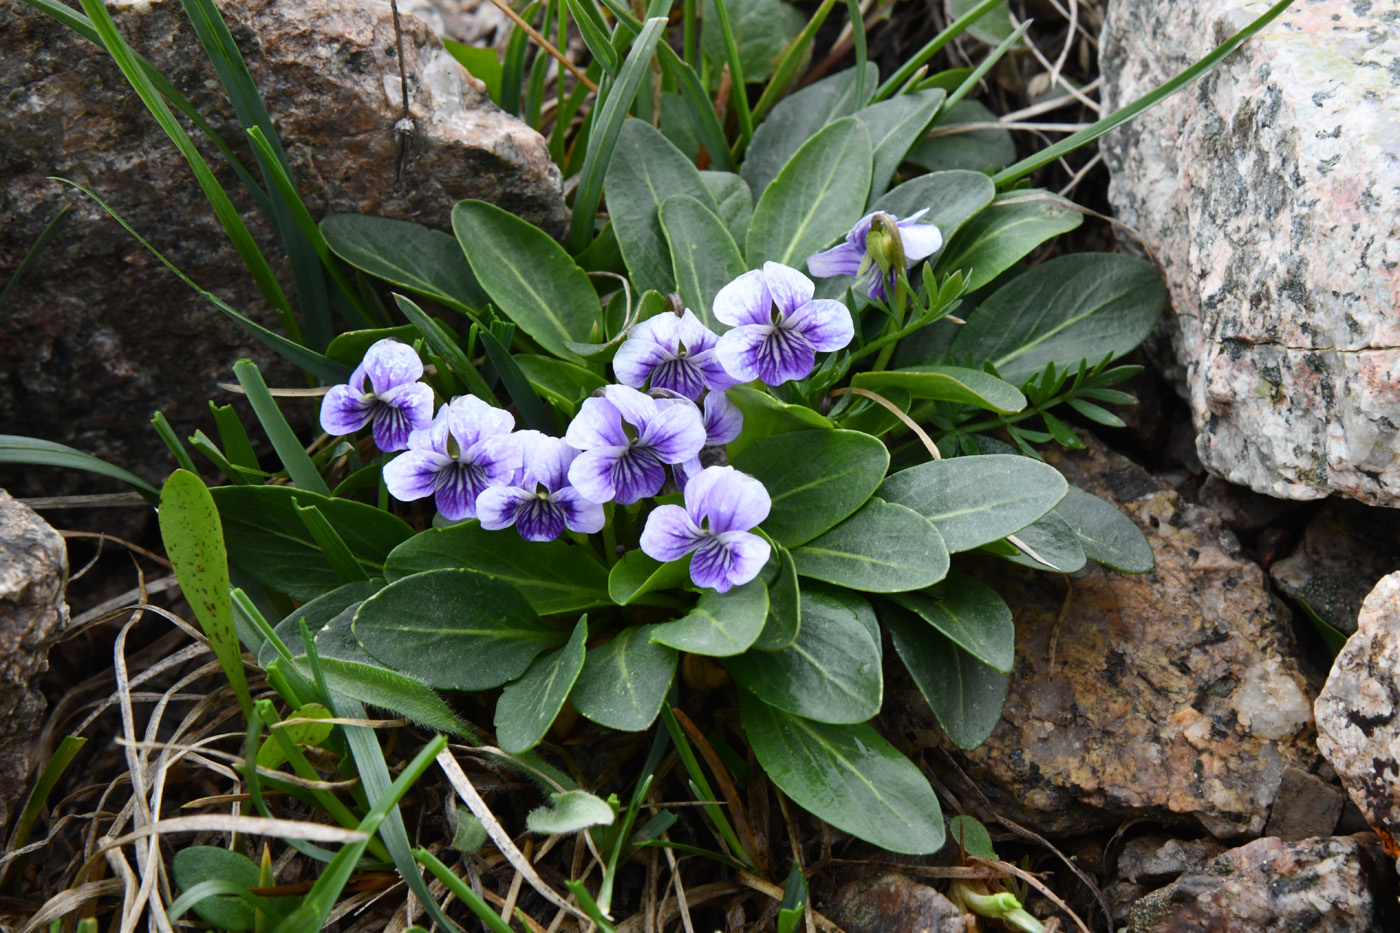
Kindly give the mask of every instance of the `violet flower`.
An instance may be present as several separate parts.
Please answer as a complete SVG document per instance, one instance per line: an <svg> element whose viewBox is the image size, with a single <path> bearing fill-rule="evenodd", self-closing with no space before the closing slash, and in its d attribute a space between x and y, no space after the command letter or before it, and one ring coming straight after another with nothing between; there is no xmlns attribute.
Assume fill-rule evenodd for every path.
<svg viewBox="0 0 1400 933"><path fill-rule="evenodd" d="M602 503L614 501L627 505L657 493L666 482L665 465L683 463L695 457L706 442L706 433L700 410L686 398L655 398L628 386L612 385L606 387L603 396L585 399L563 437L566 443L583 452L569 467L569 482L591 501Z"/></svg>
<svg viewBox="0 0 1400 933"><path fill-rule="evenodd" d="M830 249L810 256L806 266L813 276L822 278L843 275L859 276L868 274L866 290L870 298L884 302L888 290L894 287L896 270L892 268L882 274L882 265L870 252L869 237L875 212L862 217L849 232L845 241ZM943 244L941 232L937 226L930 224L919 224L918 220L927 212L926 208L902 220L886 214L899 231L905 265L926 258L939 250Z"/></svg>
<svg viewBox="0 0 1400 933"><path fill-rule="evenodd" d="M695 401L708 389L722 391L735 383L715 357L714 348L719 338L703 324L693 312L687 309L680 315L664 312L634 325L614 357L613 366L619 383L642 390L649 378L651 387L665 389Z"/></svg>
<svg viewBox="0 0 1400 933"><path fill-rule="evenodd" d="M455 521L477 517L476 504L479 494L488 487L508 483L521 462L520 446L510 434L514 426L514 416L473 396L462 396L441 407L429 428L412 432L407 440L409 449L384 467L383 477L390 494L400 501L411 501L435 494L437 508L444 518Z"/></svg>
<svg viewBox="0 0 1400 933"><path fill-rule="evenodd" d="M771 506L770 496L760 481L731 467L707 467L687 483L684 492L685 507L670 505L659 506L650 514L640 538L640 547L649 557L664 562L675 561L694 551L690 566L691 579L697 585L723 592L754 579L768 560L772 549L767 541L748 531L768 517Z"/></svg>
<svg viewBox="0 0 1400 933"><path fill-rule="evenodd" d="M606 522L602 505L588 499L568 482L568 469L579 453L563 441L535 431L520 431L513 436L521 455L521 466L508 485L490 486L482 491L476 502L476 509L482 527L488 530L500 530L514 525L523 538L529 541L553 541L566 530L590 534L601 530Z"/></svg>
<svg viewBox="0 0 1400 933"><path fill-rule="evenodd" d="M350 376L348 384L333 386L323 399L319 420L324 431L332 435L349 435L370 424L376 447L385 452L407 449L410 432L430 426L432 419L433 394L431 388L419 382L424 370L422 362L412 348L387 337L373 344ZM365 392L366 377L372 390Z"/></svg>
<svg viewBox="0 0 1400 933"><path fill-rule="evenodd" d="M813 369L816 351L833 351L846 346L855 334L850 313L842 303L827 299L813 299L814 283L796 269L767 261L762 270L748 271L720 289L714 300L714 316L734 327L720 337L715 353L730 376L743 383L757 379L771 386L806 377Z"/></svg>

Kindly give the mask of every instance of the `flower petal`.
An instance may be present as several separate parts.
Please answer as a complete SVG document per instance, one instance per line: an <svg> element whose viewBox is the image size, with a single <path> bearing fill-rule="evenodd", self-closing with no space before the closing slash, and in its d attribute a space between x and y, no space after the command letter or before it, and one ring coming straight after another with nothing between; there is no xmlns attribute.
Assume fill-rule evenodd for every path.
<svg viewBox="0 0 1400 933"><path fill-rule="evenodd" d="M708 388L704 372L694 359L688 358L670 358L660 363L651 372L651 388L665 389L693 400L697 398Z"/></svg>
<svg viewBox="0 0 1400 933"><path fill-rule="evenodd" d="M667 479L663 462L650 450L634 446L615 460L610 470L610 481L613 491L613 499L622 505L631 504L659 492ZM587 498L599 501L585 489L578 487Z"/></svg>
<svg viewBox="0 0 1400 933"><path fill-rule="evenodd" d="M517 470L522 466L521 445L514 435L494 435L485 438L461 453L461 461L480 470L487 485L500 485L509 483ZM572 448L563 445L572 455Z"/></svg>
<svg viewBox="0 0 1400 933"><path fill-rule="evenodd" d="M744 421L742 412L723 391L711 391L705 397L703 407L704 422L707 446L727 444L737 438L742 431Z"/></svg>
<svg viewBox="0 0 1400 933"><path fill-rule="evenodd" d="M769 385L778 385L791 379L800 379L809 374L815 361L815 354L811 343L799 332L771 325L736 327L720 337L716 352L727 371L735 378L745 382L758 379Z"/></svg>
<svg viewBox="0 0 1400 933"><path fill-rule="evenodd" d="M670 349L652 341L634 336L629 336L618 349L612 363L614 372L618 381L625 385L641 389L655 369L675 357Z"/></svg>
<svg viewBox="0 0 1400 933"><path fill-rule="evenodd" d="M439 513L448 520L455 521L476 517L476 503L479 496L487 487L486 477L480 467L454 461L439 474L435 500Z"/></svg>
<svg viewBox="0 0 1400 933"><path fill-rule="evenodd" d="M621 427L621 414L613 404L605 398L591 397L583 401L577 414L567 428L563 440L578 450L627 445L628 440Z"/></svg>
<svg viewBox="0 0 1400 933"><path fill-rule="evenodd" d="M790 267L769 261L765 263L763 269L764 278L773 302L784 315L790 314L798 308L811 300L815 292L814 282L799 271Z"/></svg>
<svg viewBox="0 0 1400 933"><path fill-rule="evenodd" d="M460 396L453 399L447 407L449 428L461 448L470 447L485 437L509 433L515 426L514 416L507 411L495 407L475 396Z"/></svg>
<svg viewBox="0 0 1400 933"><path fill-rule="evenodd" d="M375 403L375 399L347 385L332 386L323 399L320 414L320 425L327 434L338 436L353 434L369 423Z"/></svg>
<svg viewBox="0 0 1400 933"><path fill-rule="evenodd" d="M771 553L771 546L760 537L744 532L731 532L726 534L708 536L696 550L690 566L691 579L696 585L713 588L722 593L734 586L749 582L761 571Z"/></svg>
<svg viewBox="0 0 1400 933"><path fill-rule="evenodd" d="M718 321L734 326L769 323L772 300L762 270L754 270L741 275L720 289L713 301L713 314Z"/></svg>
<svg viewBox="0 0 1400 933"><path fill-rule="evenodd" d="M849 311L842 302L826 299L818 299L805 304L791 315L786 323L788 327L801 333L810 343L814 349L825 352L840 349L848 345L854 335L853 321Z"/></svg>
<svg viewBox="0 0 1400 933"><path fill-rule="evenodd" d="M516 527L523 539L535 542L554 541L566 529L564 510L547 498L532 497L518 509L516 517Z"/></svg>
<svg viewBox="0 0 1400 933"><path fill-rule="evenodd" d="M389 493L397 500L406 502L423 498L434 493L439 473L454 462L445 455L429 450L409 450L392 460L383 467L382 475Z"/></svg>
<svg viewBox="0 0 1400 933"><path fill-rule="evenodd" d="M624 385L609 385L604 388L604 398L616 408L622 420L632 425L641 433L649 421L656 415L656 401L648 394Z"/></svg>
<svg viewBox="0 0 1400 933"><path fill-rule="evenodd" d="M550 495L550 500L563 514L566 527L572 531L589 534L600 532L606 522L603 506L586 498L576 488L566 487Z"/></svg>
<svg viewBox="0 0 1400 933"><path fill-rule="evenodd" d="M706 433L701 413L695 404L687 399L657 400L654 407L655 412L641 429L635 447L648 449L664 464L678 463L696 456L705 443Z"/></svg>
<svg viewBox="0 0 1400 933"><path fill-rule="evenodd" d="M865 256L865 248L844 242L828 250L809 256L806 263L808 270L813 276L823 278L841 275L856 275Z"/></svg>
<svg viewBox="0 0 1400 933"><path fill-rule="evenodd" d="M719 336L712 331L689 309L685 309L683 314L678 320L677 334L678 340L678 350L683 347L691 356L703 351L712 349Z"/></svg>
<svg viewBox="0 0 1400 933"><path fill-rule="evenodd" d="M533 493L516 486L494 486L486 489L477 497L476 510L482 528L489 530L499 530L509 527L515 523L518 509L524 504L535 497Z"/></svg>
<svg viewBox="0 0 1400 933"><path fill-rule="evenodd" d="M433 390L423 383L411 382L390 389L380 394L371 417L373 434L376 445L383 451L402 450L408 448L408 438L413 431L430 427L432 420Z"/></svg>
<svg viewBox="0 0 1400 933"><path fill-rule="evenodd" d="M771 499L765 487L759 480L731 466L707 468L688 482L685 491L686 510L694 521L716 534L747 531L766 519L771 508Z"/></svg>
<svg viewBox="0 0 1400 933"><path fill-rule="evenodd" d="M568 482L587 498L598 503L612 502L616 492L613 477L614 465L631 449L629 445L597 448L583 452L568 467Z"/></svg>
<svg viewBox="0 0 1400 933"><path fill-rule="evenodd" d="M372 345L366 353L362 365L369 378L375 394L381 397L390 390L408 383L415 382L423 376L424 368L421 360L411 347L391 338L385 338Z"/></svg>
<svg viewBox="0 0 1400 933"><path fill-rule="evenodd" d="M663 562L677 560L696 548L706 536L681 507L674 505L663 505L658 507L649 515L639 541L641 550L653 559Z"/></svg>
<svg viewBox="0 0 1400 933"><path fill-rule="evenodd" d="M532 489L537 483L552 492L569 484L568 471L579 452L562 439L548 436L536 431L521 431L512 436L520 451L520 485Z"/></svg>
<svg viewBox="0 0 1400 933"><path fill-rule="evenodd" d="M900 233L906 260L911 263L926 258L939 250L943 244L943 237L938 227L933 224L920 224L913 222L923 211L913 217L897 223Z"/></svg>

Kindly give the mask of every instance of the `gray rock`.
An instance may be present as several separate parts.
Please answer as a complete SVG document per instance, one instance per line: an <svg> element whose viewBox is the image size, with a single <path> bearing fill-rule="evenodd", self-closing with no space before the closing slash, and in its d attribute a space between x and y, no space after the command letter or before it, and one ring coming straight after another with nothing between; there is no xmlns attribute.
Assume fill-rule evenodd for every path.
<svg viewBox="0 0 1400 933"><path fill-rule="evenodd" d="M41 645L68 622L65 594L68 576L67 550L63 538L28 508L0 488L0 708L6 712L0 719L0 827L7 825L7 810L21 801L31 764L31 747L40 730L46 703L37 689L37 678L48 669L48 649Z"/></svg>
<svg viewBox="0 0 1400 933"><path fill-rule="evenodd" d="M1295 656L1288 612L1270 591L1261 567L1240 556L1238 544L1214 512L1189 502L1138 466L1089 439L1083 452L1048 450L1045 457L1076 485L1119 505L1143 530L1155 551L1156 569L1136 577L1093 565L1069 577L1074 591L1067 597L1065 580L995 563L986 578L1010 606L1016 622L1016 663L1002 720L981 748L953 752L998 811L1047 833L1080 833L1133 818L1203 829L1220 838L1261 832L1287 767L1308 768L1317 756L1312 740L1311 694Z"/></svg>
<svg viewBox="0 0 1400 933"><path fill-rule="evenodd" d="M230 245L188 168L104 51L22 3L0 4L0 242L0 271L13 268L64 201L77 205L67 225L12 295L0 327L0 421L5 431L65 442L159 480L168 463L146 421L154 409L163 409L181 436L212 427L205 399L230 400L215 387L243 355L269 368L268 382L290 384L298 375L169 273L94 203L46 176L66 176L96 192L195 281L274 330L275 318ZM452 203L466 197L488 199L555 233L567 219L559 173L541 136L492 105L481 85L464 72L421 21L402 18L414 130L401 184L396 186L395 123L400 117L398 64L390 6L378 0L232 0L220 4L288 151L295 178L314 217L350 210L406 218L447 230ZM108 3L120 33L178 87L252 165L248 149L177 0ZM230 170L215 169L287 288L293 281L270 231ZM56 471L0 472L15 494L51 494L73 488L51 481ZM292 417L311 423L315 406L291 406ZM205 146L211 165L223 165L217 150Z"/></svg>
<svg viewBox="0 0 1400 933"><path fill-rule="evenodd" d="M838 895L838 907L831 913L831 919L848 933L886 933L890 931L918 931L922 933L966 933L977 928L964 912L937 890L899 874L887 874L865 883L849 886Z"/></svg>
<svg viewBox="0 0 1400 933"><path fill-rule="evenodd" d="M1356 631L1358 614L1367 595L1383 576L1400 569L1400 513L1373 508L1342 500L1333 500L1326 503L1308 524L1301 545L1288 557L1269 568L1272 579L1285 594L1307 602L1328 624L1348 635Z"/></svg>
<svg viewBox="0 0 1400 933"><path fill-rule="evenodd" d="M1294 767L1286 769L1272 805L1264 833L1290 842L1317 836L1330 836L1336 831L1345 801L1345 794L1340 788L1316 775Z"/></svg>
<svg viewBox="0 0 1400 933"><path fill-rule="evenodd" d="M1400 506L1400 425L1393 416L1400 406L1400 327L1400 111L1390 104L1400 79L1400 21L1394 4L1354 0L1299 2L1200 81L1104 139L1102 150L1113 177L1109 195L1119 218L1139 231L1162 265L1174 304L1174 338L1197 428L1197 450L1204 466L1229 480L1281 498L1312 499L1338 492L1373 505ZM1117 0L1109 5L1100 45L1106 113L1123 106L1183 70L1266 9L1245 0Z"/></svg>
<svg viewBox="0 0 1400 933"><path fill-rule="evenodd" d="M1267 836L1226 852L1135 903L1129 913L1125 933L1260 933L1285 930L1300 933L1364 933L1395 929L1393 883L1374 836L1365 834L1356 836L1319 838L1290 842Z"/></svg>
<svg viewBox="0 0 1400 933"><path fill-rule="evenodd" d="M1391 858L1400 858L1400 758L1400 571L1384 578L1366 599L1359 617L1358 628L1339 655L1315 704L1319 749L1337 773L1353 802L1381 837Z"/></svg>
<svg viewBox="0 0 1400 933"><path fill-rule="evenodd" d="M1209 837L1191 840L1172 839L1160 836L1144 836L1129 841L1120 855L1117 864L1118 875L1122 879L1151 888L1160 887L1187 871L1197 868L1224 851L1224 845Z"/></svg>
<svg viewBox="0 0 1400 933"><path fill-rule="evenodd" d="M398 7L400 11L420 19L441 36L472 46L503 46L510 31L511 20L489 0L400 0Z"/></svg>

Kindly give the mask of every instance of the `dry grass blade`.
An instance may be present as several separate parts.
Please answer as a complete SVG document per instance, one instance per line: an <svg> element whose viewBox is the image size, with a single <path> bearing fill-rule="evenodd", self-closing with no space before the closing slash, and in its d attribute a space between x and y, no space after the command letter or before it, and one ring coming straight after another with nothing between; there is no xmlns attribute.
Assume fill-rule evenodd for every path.
<svg viewBox="0 0 1400 933"><path fill-rule="evenodd" d="M97 882L93 882L60 892L48 900L28 921L18 933L30 933L77 909L86 903L99 897L119 893L123 888L123 882L117 879L106 879Z"/></svg>
<svg viewBox="0 0 1400 933"><path fill-rule="evenodd" d="M498 850L525 879L537 893L556 906L568 912L586 924L592 923L587 914L570 904L545 883L517 847L487 806L449 750L446 749L437 756L437 762L458 794L480 821Z"/></svg>
<svg viewBox="0 0 1400 933"><path fill-rule="evenodd" d="M780 903L784 896L783 888L743 872L739 872L737 878L740 884L751 889L762 893ZM828 933L845 933L842 929L832 921L812 908L809 903L807 910L817 925Z"/></svg>
<svg viewBox="0 0 1400 933"><path fill-rule="evenodd" d="M120 837L101 840L99 848L103 851L155 835L182 832L203 832L212 831L297 839L306 841L347 844L362 841L368 836L364 833L331 825L276 818L241 816L229 814L197 814L186 816L167 818L135 830Z"/></svg>

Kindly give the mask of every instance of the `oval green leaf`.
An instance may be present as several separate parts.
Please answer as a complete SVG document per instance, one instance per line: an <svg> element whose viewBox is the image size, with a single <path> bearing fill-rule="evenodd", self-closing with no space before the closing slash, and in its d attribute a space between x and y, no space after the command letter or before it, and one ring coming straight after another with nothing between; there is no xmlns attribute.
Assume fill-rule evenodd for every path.
<svg viewBox="0 0 1400 933"><path fill-rule="evenodd" d="M991 587L967 575L952 572L945 581L927 590L896 594L890 598L917 615L981 662L1003 673L1009 673L1014 663L1015 631L1011 611Z"/></svg>
<svg viewBox="0 0 1400 933"><path fill-rule="evenodd" d="M877 621L868 602L849 591L807 589L801 593L801 628L793 645L782 652L755 651L725 660L725 666L737 684L768 704L807 719L830 723L862 723L879 712L884 692Z"/></svg>
<svg viewBox="0 0 1400 933"><path fill-rule="evenodd" d="M745 240L754 205L753 196L747 183L737 173L710 170L701 172L702 180L719 207L716 212L736 244Z"/></svg>
<svg viewBox="0 0 1400 933"><path fill-rule="evenodd" d="M953 170L969 170L985 177L985 172L997 172L1016 161L1015 142L1010 132L995 125L998 121L995 114L977 101L961 100L941 115L933 131L910 150L906 157L907 161L932 173ZM982 124L981 128L970 129L967 124Z"/></svg>
<svg viewBox="0 0 1400 933"><path fill-rule="evenodd" d="M1017 532L1050 511L1065 495L1068 485L1060 473L1046 464L1017 455L995 454L927 462L893 474L876 491L882 499L910 507L935 525L951 553L967 551Z"/></svg>
<svg viewBox="0 0 1400 933"><path fill-rule="evenodd" d="M861 109L852 115L869 130L873 147L872 179L869 201L871 205L885 192L890 180L910 149L917 143L937 115L947 93L939 87L896 96Z"/></svg>
<svg viewBox="0 0 1400 933"><path fill-rule="evenodd" d="M536 658L524 675L505 687L497 703L494 722L499 746L508 753L517 754L527 751L541 741L561 710L584 664L587 635L587 618L579 619L569 640L563 647Z"/></svg>
<svg viewBox="0 0 1400 933"><path fill-rule="evenodd" d="M504 581L519 591L540 616L579 611L608 603L608 571L587 549L561 540L550 542L528 542L515 534L483 530L475 520L464 523L420 532L394 549L386 560L385 576L390 582L429 570L465 568Z"/></svg>
<svg viewBox="0 0 1400 933"><path fill-rule="evenodd" d="M794 267L804 267L808 257L845 235L862 215L870 188L872 149L869 131L855 118L844 118L826 127L799 149L757 201L746 239L744 256L750 268L758 268L767 260Z"/></svg>
<svg viewBox="0 0 1400 933"><path fill-rule="evenodd" d="M769 610L763 629L752 647L765 651L783 651L794 643L800 631L801 617L800 592L795 563L789 550L765 535L773 549L769 562L761 576L768 588Z"/></svg>
<svg viewBox="0 0 1400 933"><path fill-rule="evenodd" d="M852 385L878 392L889 387L904 388L914 398L956 402L996 412L1007 413L1020 411L1026 406L1026 398L1016 386L980 370L947 366L915 366L902 370L858 373L853 378Z"/></svg>
<svg viewBox="0 0 1400 933"><path fill-rule="evenodd" d="M718 657L727 657L743 653L755 642L762 631L769 611L768 590L760 578L722 593L705 589L692 611L677 620L655 626L651 635L653 641L690 653Z"/></svg>
<svg viewBox="0 0 1400 933"><path fill-rule="evenodd" d="M1009 687L1009 678L976 658L918 616L898 606L887 606L882 610L881 619L890 634L896 651L948 737L961 748L974 749L989 736L999 721Z"/></svg>
<svg viewBox="0 0 1400 933"><path fill-rule="evenodd" d="M666 199L660 209L660 221L669 244L670 261L675 285L685 303L709 328L718 329L719 325L712 312L713 300L718 291L748 269L724 222L704 203L687 195L678 195Z"/></svg>
<svg viewBox="0 0 1400 933"><path fill-rule="evenodd" d="M489 300L461 253L461 249L453 236L409 221L369 215L339 214L327 217L320 223L320 229L332 251L344 261L366 273L462 312L471 313L485 307Z"/></svg>
<svg viewBox="0 0 1400 933"><path fill-rule="evenodd" d="M1031 524L1010 536L1006 539L1022 553L1007 557L1011 561L1035 569L1061 573L1072 573L1082 568L1086 562L1086 553L1075 531L1056 511L1052 511Z"/></svg>
<svg viewBox="0 0 1400 933"><path fill-rule="evenodd" d="M892 592L921 589L940 581L949 570L949 554L938 532L927 519L907 507L872 498L855 513L825 533L791 551L799 575L867 592Z"/></svg>
<svg viewBox="0 0 1400 933"><path fill-rule="evenodd" d="M830 429L834 424L822 415L804 406L783 403L766 393L748 385L739 385L729 389L727 393L730 399L743 414L744 422L742 433L726 447L732 460L756 441L779 434L814 429Z"/></svg>
<svg viewBox="0 0 1400 933"><path fill-rule="evenodd" d="M1056 508L1056 513L1067 522L1077 535L1087 557L1121 572L1142 573L1150 571L1154 565L1153 549L1142 531L1131 519L1110 503L1071 485L1065 497Z"/></svg>
<svg viewBox="0 0 1400 933"><path fill-rule="evenodd" d="M1073 368L1081 359L1095 364L1106 356L1116 358L1132 350L1149 335L1157 323L1166 300L1166 290L1156 266L1142 259L1119 254L1087 253L1061 257L1042 264L1010 281L981 303L958 332L950 349L955 358L970 356L976 361L990 360L1008 381L1019 384L1052 362Z"/></svg>
<svg viewBox="0 0 1400 933"><path fill-rule="evenodd" d="M791 548L807 542L855 512L879 486L889 463L889 454L879 440L859 432L832 429L798 431L762 438L733 458L734 466L762 481L772 500L771 512L761 527L775 540Z"/></svg>
<svg viewBox="0 0 1400 933"><path fill-rule="evenodd" d="M949 241L935 262L934 270L940 276L960 269L969 277L968 291L973 292L987 285L1046 240L1079 227L1084 217L1050 192L1039 190L1018 190L1000 194L993 203L971 220Z"/></svg>
<svg viewBox="0 0 1400 933"><path fill-rule="evenodd" d="M611 600L619 606L630 604L650 592L679 586L688 579L689 557L663 564L637 549L625 553L612 568L607 577L607 591Z"/></svg>
<svg viewBox="0 0 1400 933"><path fill-rule="evenodd" d="M477 691L502 685L523 673L538 654L565 640L558 631L544 624L522 595L509 584L486 575L466 570L432 570L400 578L364 602L354 616L353 634L369 654L384 665L435 688Z"/></svg>
<svg viewBox="0 0 1400 933"><path fill-rule="evenodd" d="M590 720L604 726L624 731L639 731L650 726L657 716L673 678L678 659L676 649L650 641L654 626L626 627L609 642L590 649L570 697L577 711Z"/></svg>
<svg viewBox="0 0 1400 933"><path fill-rule="evenodd" d="M925 776L867 724L837 725L817 723L780 711L741 691L741 721L754 753L769 778L795 802L824 821L865 841L888 850L908 854L933 854L943 846L945 834L940 804Z"/></svg>
<svg viewBox="0 0 1400 933"><path fill-rule="evenodd" d="M453 206L452 221L456 237L482 287L499 311L547 350L566 360L578 361L578 357L567 347L569 342L587 342L602 309L586 274L552 238L532 225L485 201L463 200Z"/></svg>

